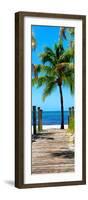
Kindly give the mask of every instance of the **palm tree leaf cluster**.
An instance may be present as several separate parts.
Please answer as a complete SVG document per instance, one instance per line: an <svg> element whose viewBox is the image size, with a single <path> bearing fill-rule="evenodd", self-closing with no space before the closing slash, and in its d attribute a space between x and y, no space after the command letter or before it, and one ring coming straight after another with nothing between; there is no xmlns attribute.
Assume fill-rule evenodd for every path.
<svg viewBox="0 0 88 200"><path fill-rule="evenodd" d="M36 87L41 87L43 84L45 87L44 91L43 96L48 96L44 94L48 92L44 92L47 91L51 94L51 89L55 88L53 86L53 85L60 84L60 82L66 84L70 85L71 93L74 89L74 69L74 64L73 59L74 55L73 50L69 48L68 50L64 50L63 45L61 48L61 44L59 45L55 45L54 50L51 49L47 47L44 49L44 53L40 54L40 58L43 64L35 65L34 66L34 78L32 80L32 84L38 86ZM57 55L57 51L59 52ZM49 86L51 85L52 87ZM50 89L50 93L49 91ZM43 99L45 99L44 97ZM45 65L46 64L48 65Z"/></svg>

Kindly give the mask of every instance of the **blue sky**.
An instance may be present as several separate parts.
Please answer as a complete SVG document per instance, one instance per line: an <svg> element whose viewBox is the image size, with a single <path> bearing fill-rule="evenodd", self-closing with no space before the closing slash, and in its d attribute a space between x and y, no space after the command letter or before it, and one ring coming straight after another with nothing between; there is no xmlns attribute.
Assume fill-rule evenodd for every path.
<svg viewBox="0 0 88 200"><path fill-rule="evenodd" d="M37 46L35 52L33 49L32 52L32 64L41 64L41 62L39 57L40 53L44 52L44 47L49 46L47 47L53 48L55 43L57 43L59 38L59 33L60 29L59 27L45 26L36 26L32 25L32 32L33 32L37 42ZM60 100L59 89L57 86L54 92L51 95L46 98L44 102L42 100L43 87L36 89L36 87L32 87L32 105L40 106L44 111L56 111L60 110ZM63 90L64 106L64 110L68 110L69 107L74 105L74 97L75 96L71 95L69 87L63 86ZM68 46L68 44L67 40L64 40L64 48L67 48Z"/></svg>

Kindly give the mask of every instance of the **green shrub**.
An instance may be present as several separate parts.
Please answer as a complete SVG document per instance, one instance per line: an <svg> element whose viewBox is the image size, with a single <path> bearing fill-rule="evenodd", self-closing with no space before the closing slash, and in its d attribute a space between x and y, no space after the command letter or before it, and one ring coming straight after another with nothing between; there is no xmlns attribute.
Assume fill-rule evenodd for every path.
<svg viewBox="0 0 88 200"><path fill-rule="evenodd" d="M75 124L74 120L74 116L71 116L69 120L68 129L68 133L69 131L72 135L74 132L74 126L75 126L74 122Z"/></svg>

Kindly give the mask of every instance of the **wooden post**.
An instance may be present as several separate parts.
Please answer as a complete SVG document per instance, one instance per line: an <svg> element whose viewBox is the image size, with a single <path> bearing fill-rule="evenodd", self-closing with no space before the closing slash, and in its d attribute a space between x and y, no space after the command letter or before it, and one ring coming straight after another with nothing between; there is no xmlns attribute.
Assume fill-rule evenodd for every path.
<svg viewBox="0 0 88 200"><path fill-rule="evenodd" d="M69 107L69 111L68 118L68 124L69 126L70 118L72 113L72 109L73 108Z"/></svg>
<svg viewBox="0 0 88 200"><path fill-rule="evenodd" d="M42 109L41 111L40 107L38 107L38 131L41 131L42 129Z"/></svg>
<svg viewBox="0 0 88 200"><path fill-rule="evenodd" d="M42 130L42 109L40 109L40 130Z"/></svg>
<svg viewBox="0 0 88 200"><path fill-rule="evenodd" d="M68 126L69 124L69 113L68 115Z"/></svg>
<svg viewBox="0 0 88 200"><path fill-rule="evenodd" d="M33 134L36 135L36 106L33 106Z"/></svg>
<svg viewBox="0 0 88 200"><path fill-rule="evenodd" d="M40 131L40 107L38 107L38 131Z"/></svg>
<svg viewBox="0 0 88 200"><path fill-rule="evenodd" d="M69 119L71 115L71 107L69 107Z"/></svg>
<svg viewBox="0 0 88 200"><path fill-rule="evenodd" d="M74 118L74 105L72 108L72 115Z"/></svg>

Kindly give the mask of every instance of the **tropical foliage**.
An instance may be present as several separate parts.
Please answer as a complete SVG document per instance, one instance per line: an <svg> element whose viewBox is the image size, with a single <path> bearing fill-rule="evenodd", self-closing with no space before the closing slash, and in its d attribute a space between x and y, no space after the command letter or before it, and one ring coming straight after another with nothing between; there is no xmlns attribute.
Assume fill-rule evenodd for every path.
<svg viewBox="0 0 88 200"><path fill-rule="evenodd" d="M74 120L74 116L71 116L69 120L68 129L68 133L74 134L74 127L75 129Z"/></svg>

